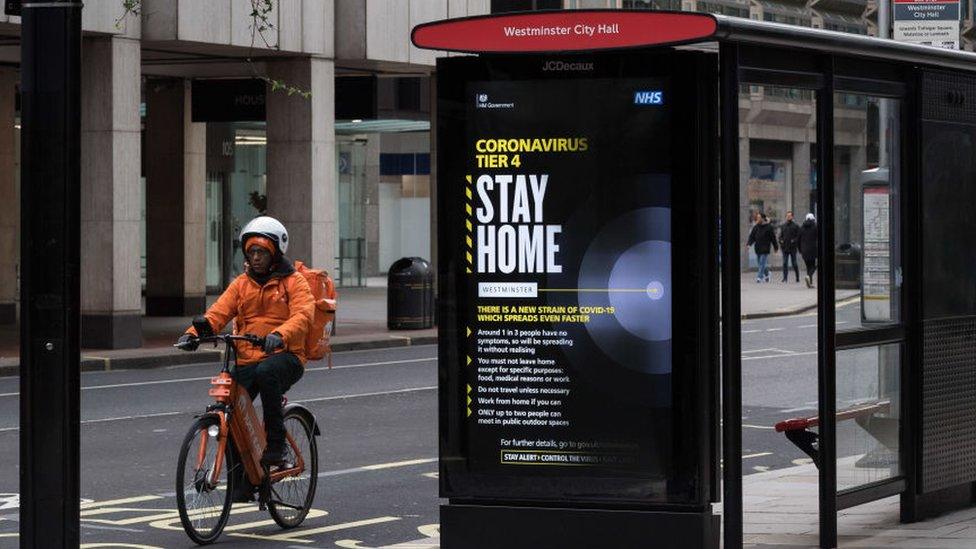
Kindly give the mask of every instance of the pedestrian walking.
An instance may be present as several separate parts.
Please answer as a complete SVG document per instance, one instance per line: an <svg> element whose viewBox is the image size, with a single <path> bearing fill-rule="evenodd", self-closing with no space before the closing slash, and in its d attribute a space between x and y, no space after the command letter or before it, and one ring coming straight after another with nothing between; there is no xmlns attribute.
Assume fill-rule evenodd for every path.
<svg viewBox="0 0 976 549"><path fill-rule="evenodd" d="M795 281L799 283L799 269L797 261L797 252L799 244L799 238L800 228L794 221L794 216L792 211L786 211L786 222L781 225L779 241L783 256L782 283L788 282L789 265L792 260L793 271L795 275Z"/></svg>
<svg viewBox="0 0 976 549"><path fill-rule="evenodd" d="M805 263L807 272L805 279L808 288L813 288L813 279L817 266L818 244L818 228L815 216L811 213L807 213L805 220L799 230L799 251Z"/></svg>
<svg viewBox="0 0 976 549"><path fill-rule="evenodd" d="M759 214L759 220L753 227L750 233L746 246L753 245L758 261L757 283L765 282L769 283L768 257L771 248L777 250L779 249L774 228L770 225L768 217L764 214Z"/></svg>

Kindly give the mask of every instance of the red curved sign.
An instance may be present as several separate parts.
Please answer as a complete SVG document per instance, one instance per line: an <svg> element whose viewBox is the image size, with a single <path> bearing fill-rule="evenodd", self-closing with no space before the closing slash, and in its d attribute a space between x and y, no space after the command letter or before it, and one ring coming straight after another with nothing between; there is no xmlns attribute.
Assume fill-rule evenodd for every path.
<svg viewBox="0 0 976 549"><path fill-rule="evenodd" d="M414 45L420 48L471 53L578 51L629 48L700 41L713 36L718 25L712 15L696 13L603 10L566 11L487 16L431 22L414 27L411 38Z"/></svg>

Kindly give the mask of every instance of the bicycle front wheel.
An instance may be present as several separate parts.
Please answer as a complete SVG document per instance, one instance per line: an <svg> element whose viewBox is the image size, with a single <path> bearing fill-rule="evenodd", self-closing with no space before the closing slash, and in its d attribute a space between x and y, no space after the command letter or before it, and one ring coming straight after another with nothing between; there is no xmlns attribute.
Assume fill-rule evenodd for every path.
<svg viewBox="0 0 976 549"><path fill-rule="evenodd" d="M202 417L193 423L183 442L179 455L176 482L176 498L181 523L188 536L195 542L202 545L212 543L219 537L229 518L234 486L234 476L231 472L235 466L233 452L229 451L230 443L228 439L217 480L213 483L213 471L217 467L219 418L212 415Z"/></svg>
<svg viewBox="0 0 976 549"><path fill-rule="evenodd" d="M313 502L317 484L318 462L317 447L313 426L304 414L291 411L285 414L284 419L285 429L295 443L304 461L305 467L300 474L287 477L271 485L271 499L268 505L269 512L276 523L283 528L292 528L300 525L307 515ZM292 463L297 461L293 448L288 443L286 460Z"/></svg>

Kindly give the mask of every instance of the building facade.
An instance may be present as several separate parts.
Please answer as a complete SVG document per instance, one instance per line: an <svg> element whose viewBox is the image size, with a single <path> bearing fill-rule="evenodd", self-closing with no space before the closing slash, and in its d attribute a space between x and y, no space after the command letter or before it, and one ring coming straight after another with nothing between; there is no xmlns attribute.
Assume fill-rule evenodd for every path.
<svg viewBox="0 0 976 549"><path fill-rule="evenodd" d="M698 11L874 35L877 5L863 0L140 0L130 12L122 0L93 0L83 8L82 223L82 345L93 349L141 346L143 315L186 316L203 312L208 294L219 292L243 268L237 235L247 220L264 213L280 218L291 231L290 256L329 270L342 285L364 285L401 256L419 256L436 260L434 196L436 187L432 95L436 53L412 47L408 38L414 25L430 20L534 9L658 9ZM741 232L746 235L754 212L764 212L778 224L789 209L800 219L812 209L816 168L810 151L816 137L814 96L805 90L744 86L740 94L742 167ZM18 17L0 16L0 194L9 201L0 218L0 323L16 323L18 303L19 207L19 122L17 94L20 22ZM878 165L878 146L869 144L878 108L858 98L839 98L836 126L846 134L837 137L837 186L849 195L850 210L838 216L838 239L856 240L860 223L860 180L864 172ZM966 48L972 48L972 5L964 3ZM268 6L266 16L252 16L253 6ZM743 266L755 261L743 247Z"/></svg>
<svg viewBox="0 0 976 549"><path fill-rule="evenodd" d="M412 26L431 20L489 13L488 0L140 0L131 11L122 0L93 0L83 8L82 83L82 346L98 348L136 347L142 344L141 321L144 315L185 316L203 312L208 292L219 292L243 267L237 236L245 222L263 213L279 218L291 232L290 256L328 270L344 284L364 284L368 277L383 274L390 263L404 254L430 257L431 195L430 83L436 54L411 47L409 37ZM19 290L19 120L17 96L20 18L0 16L0 194L9 201L0 219L0 323L16 322ZM258 18L250 14L255 6L269 10Z"/></svg>

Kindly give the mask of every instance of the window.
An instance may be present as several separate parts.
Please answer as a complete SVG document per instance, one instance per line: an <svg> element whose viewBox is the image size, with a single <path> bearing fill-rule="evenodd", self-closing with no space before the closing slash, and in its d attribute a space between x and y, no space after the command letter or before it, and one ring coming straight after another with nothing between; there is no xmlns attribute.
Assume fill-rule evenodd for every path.
<svg viewBox="0 0 976 549"><path fill-rule="evenodd" d="M660 10L681 11L681 0L624 0L622 8L627 9L637 9Z"/></svg>
<svg viewBox="0 0 976 549"><path fill-rule="evenodd" d="M562 0L491 0L490 7L491 14L511 12L540 10L555 9L563 9Z"/></svg>

